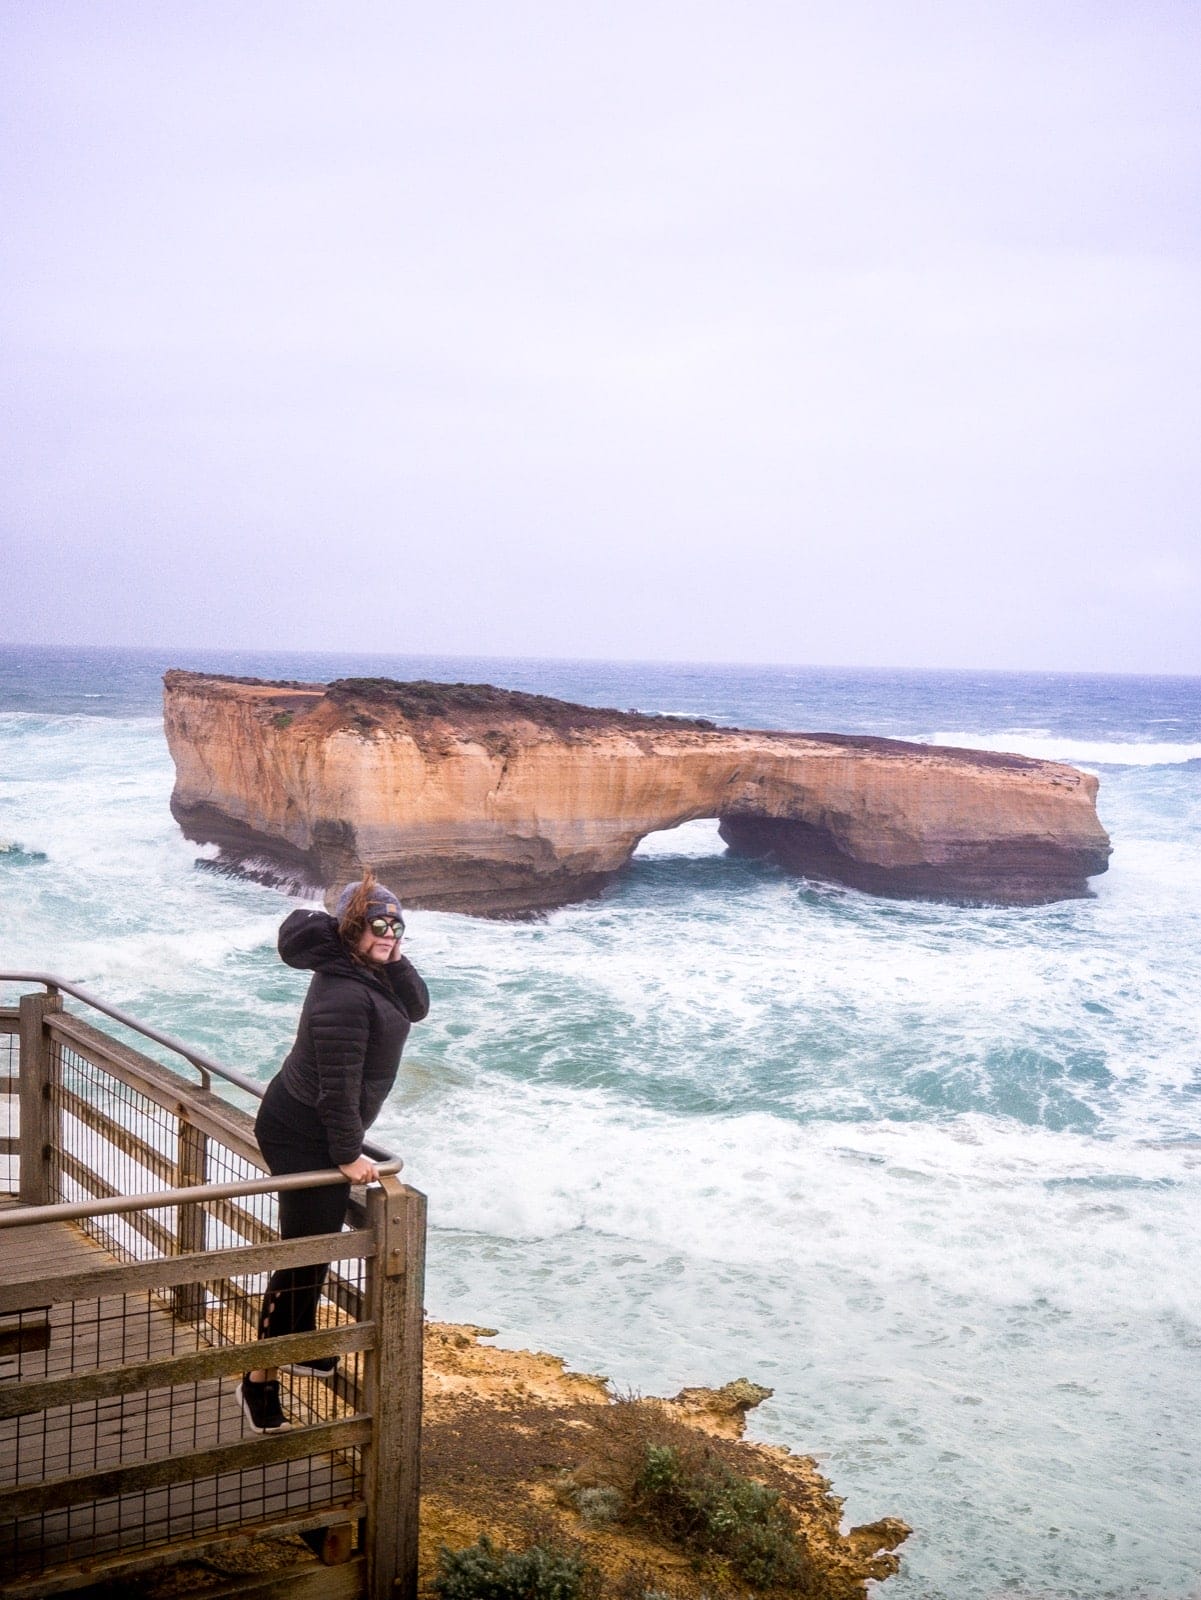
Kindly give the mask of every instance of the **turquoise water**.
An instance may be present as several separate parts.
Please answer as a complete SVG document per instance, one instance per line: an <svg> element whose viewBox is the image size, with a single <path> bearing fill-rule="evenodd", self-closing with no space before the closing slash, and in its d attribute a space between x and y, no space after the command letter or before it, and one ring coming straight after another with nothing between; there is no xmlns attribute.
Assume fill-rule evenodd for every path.
<svg viewBox="0 0 1201 1600"><path fill-rule="evenodd" d="M623 1386L656 1393L746 1375L776 1390L752 1419L753 1434L816 1453L856 1521L896 1513L915 1525L901 1576L882 1591L905 1600L1141 1595L1193 1600L1201 1591L1195 1414L1201 1397L1201 1051L1201 682L1173 680L331 657L0 651L0 968L52 968L266 1080L291 1038L304 981L274 958L274 929L293 901L274 890L201 872L167 811L173 773L158 718L159 673L169 665L314 679L359 672L493 681L596 703L702 714L723 723L904 735L1071 759L1101 774L1100 809L1116 851L1094 899L1014 911L878 901L726 858L712 822L649 837L623 880L599 900L523 925L413 912L410 954L430 980L435 1009L414 1036L403 1085L379 1129L431 1197L430 1313L500 1327L503 1342L551 1349Z"/></svg>

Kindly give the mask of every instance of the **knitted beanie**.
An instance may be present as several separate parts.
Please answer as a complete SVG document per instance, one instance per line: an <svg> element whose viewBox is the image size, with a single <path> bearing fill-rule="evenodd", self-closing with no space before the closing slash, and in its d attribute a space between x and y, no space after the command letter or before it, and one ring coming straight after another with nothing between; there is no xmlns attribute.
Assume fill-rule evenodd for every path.
<svg viewBox="0 0 1201 1600"><path fill-rule="evenodd" d="M382 884L376 883L371 890L367 908L369 913L375 915L403 916L400 897ZM360 886L357 881L347 885L338 897L333 913L336 919L341 922L356 891Z"/></svg>

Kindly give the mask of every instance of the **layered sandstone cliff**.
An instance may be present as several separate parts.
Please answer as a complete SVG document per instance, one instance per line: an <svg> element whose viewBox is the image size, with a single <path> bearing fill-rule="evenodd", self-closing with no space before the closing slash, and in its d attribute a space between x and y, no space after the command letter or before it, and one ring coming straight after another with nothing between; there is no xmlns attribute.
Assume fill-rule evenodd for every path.
<svg viewBox="0 0 1201 1600"><path fill-rule="evenodd" d="M172 671L165 676L165 729L177 774L171 809L189 839L219 845L222 861L317 887L345 882L369 864L411 904L477 913L522 914L586 897L613 879L646 834L697 818L717 817L731 850L772 856L789 870L889 895L1021 904L1078 896L1107 864L1110 844L1095 812L1096 778L1066 766L1025 758L861 737L720 729L703 722L600 710L483 686L343 680L328 686L258 682Z"/></svg>

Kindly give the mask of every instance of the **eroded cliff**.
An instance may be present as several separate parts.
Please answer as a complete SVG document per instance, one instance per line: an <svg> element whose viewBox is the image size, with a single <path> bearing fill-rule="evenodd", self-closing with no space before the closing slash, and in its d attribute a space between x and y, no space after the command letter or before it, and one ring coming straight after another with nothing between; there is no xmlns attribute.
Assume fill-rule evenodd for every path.
<svg viewBox="0 0 1201 1600"><path fill-rule="evenodd" d="M439 1546L464 1547L484 1533L506 1548L521 1549L534 1540L569 1543L598 1575L592 1594L627 1600L654 1592L676 1600L739 1600L751 1593L805 1596L809 1600L863 1600L872 1582L889 1578L900 1566L897 1552L911 1530L894 1516L842 1531L842 1502L811 1458L743 1439L747 1413L773 1392L741 1378L718 1389L685 1389L673 1399L615 1400L606 1379L570 1372L558 1357L482 1344L494 1330L429 1323L426 1340L422 1476L422 1566L431 1573ZM779 1573L779 1583L750 1583L729 1552L716 1556L695 1533L674 1536L634 1507L629 1483L651 1446L705 1459L761 1486L777 1498L803 1552L803 1572Z"/></svg>
<svg viewBox="0 0 1201 1600"><path fill-rule="evenodd" d="M789 870L882 894L1021 904L1079 896L1107 864L1110 844L1095 812L1096 778L1067 766L1028 758L842 735L777 733L717 728L705 722L601 710L489 687L344 679L329 686L240 680L171 670L165 677L165 729L177 773L171 809L189 839L219 845L223 863L318 887L344 882L370 865L413 905L488 914L524 914L586 897L612 880L647 833L714 816L731 850L772 856Z"/></svg>

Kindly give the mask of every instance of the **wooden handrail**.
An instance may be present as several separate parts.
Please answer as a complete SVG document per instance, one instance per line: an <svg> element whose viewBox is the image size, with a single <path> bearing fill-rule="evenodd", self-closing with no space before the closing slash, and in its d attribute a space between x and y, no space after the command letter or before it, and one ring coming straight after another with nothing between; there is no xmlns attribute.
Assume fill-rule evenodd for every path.
<svg viewBox="0 0 1201 1600"><path fill-rule="evenodd" d="M39 1206L27 1206L0 1212L0 1229L66 1221L238 1197L253 1194L316 1188L349 1181L339 1169L330 1169L274 1176L266 1178L152 1191L130 1196L120 1196L83 1202L65 1202ZM393 1176L401 1170L403 1163L393 1159L378 1168L380 1176Z"/></svg>
<svg viewBox="0 0 1201 1600"><path fill-rule="evenodd" d="M0 1283L0 1315L13 1315L28 1309L101 1298L106 1295L140 1293L226 1276L233 1277L272 1271L277 1267L300 1266L316 1263L374 1258L379 1248L374 1234L368 1230L350 1230L330 1235L306 1235L290 1240L276 1240L269 1244L226 1247L189 1256L165 1256L155 1260L117 1262L44 1276L33 1282Z"/></svg>

